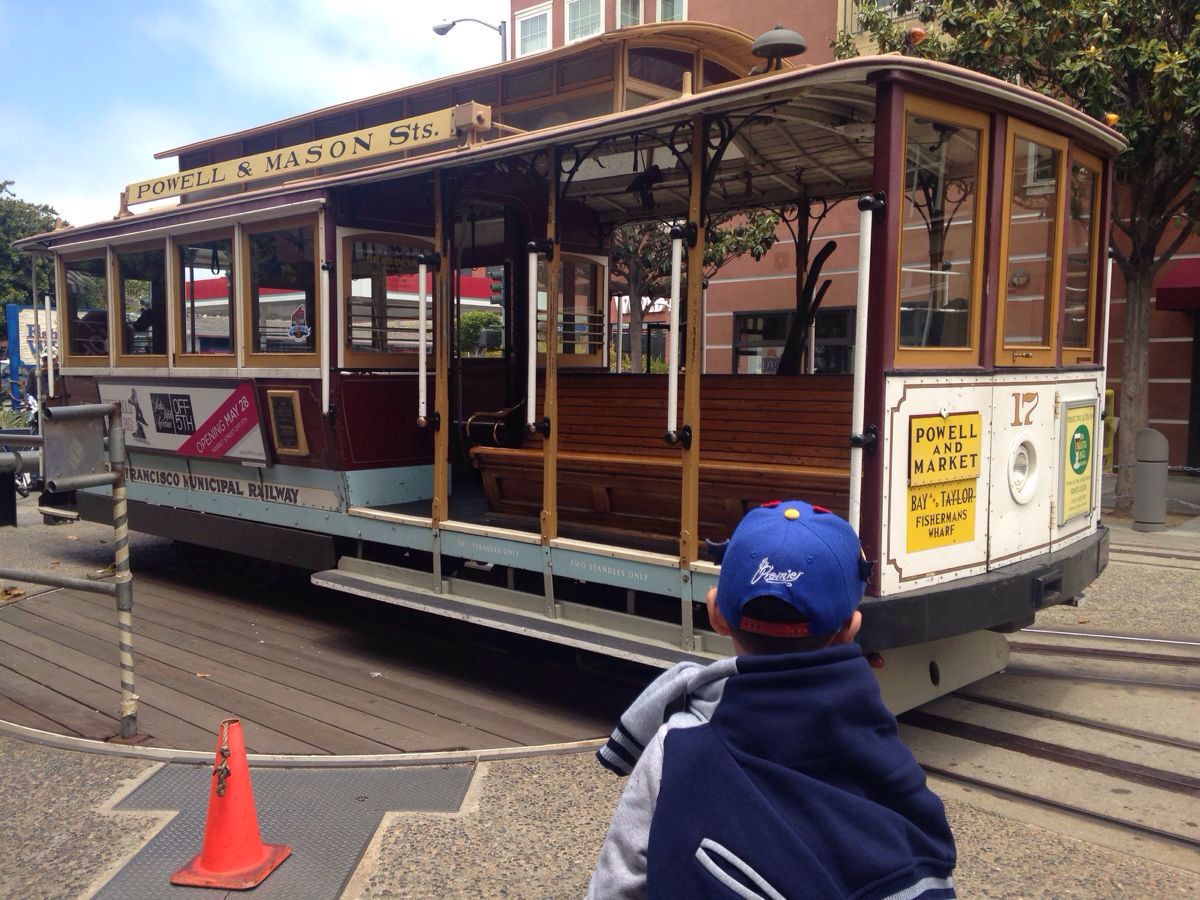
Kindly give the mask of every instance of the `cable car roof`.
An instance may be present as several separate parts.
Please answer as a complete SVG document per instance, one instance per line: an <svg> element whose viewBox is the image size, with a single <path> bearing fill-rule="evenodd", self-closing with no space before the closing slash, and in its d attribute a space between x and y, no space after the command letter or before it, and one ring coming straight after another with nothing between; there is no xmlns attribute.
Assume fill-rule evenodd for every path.
<svg viewBox="0 0 1200 900"><path fill-rule="evenodd" d="M184 221L202 222L209 216L316 195L331 188L405 178L451 167L459 168L527 157L549 146L565 148L566 169L580 153L594 156L577 168L569 197L585 201L602 219L616 221L648 217L647 194L632 183L639 173L646 174L644 150L657 145L653 163L659 171L646 178L655 218L680 215L687 209L687 173L682 158L670 152L691 138L687 124L701 115L737 130L712 181L709 211L793 203L800 197L844 196L871 190L874 176L876 85L891 78L926 96L947 97L969 108L1011 113L1066 135L1093 152L1112 158L1126 146L1120 134L1077 110L1038 93L950 65L887 54L772 72L636 108L519 134L506 134L468 146L449 146L406 158L330 173L317 174L217 198L192 200L183 204L26 239L17 245L22 248L76 245L178 227Z"/></svg>

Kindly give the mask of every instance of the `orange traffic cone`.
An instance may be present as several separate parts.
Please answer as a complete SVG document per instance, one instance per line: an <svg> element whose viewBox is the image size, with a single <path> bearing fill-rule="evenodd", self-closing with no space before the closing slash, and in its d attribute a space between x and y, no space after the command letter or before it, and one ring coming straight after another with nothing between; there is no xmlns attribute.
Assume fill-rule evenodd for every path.
<svg viewBox="0 0 1200 900"><path fill-rule="evenodd" d="M285 845L265 845L261 842L254 805L240 722L234 718L222 721L219 730L203 841L201 851L194 859L171 876L171 884L243 890L258 886L292 851Z"/></svg>

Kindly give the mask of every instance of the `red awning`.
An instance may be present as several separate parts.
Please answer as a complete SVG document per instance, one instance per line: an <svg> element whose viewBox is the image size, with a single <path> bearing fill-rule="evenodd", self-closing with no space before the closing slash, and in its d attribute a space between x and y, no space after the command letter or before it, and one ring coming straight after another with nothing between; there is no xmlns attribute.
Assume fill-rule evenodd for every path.
<svg viewBox="0 0 1200 900"><path fill-rule="evenodd" d="M1155 309L1182 311L1200 309L1200 258L1180 259L1166 270L1166 274L1159 278L1155 291Z"/></svg>

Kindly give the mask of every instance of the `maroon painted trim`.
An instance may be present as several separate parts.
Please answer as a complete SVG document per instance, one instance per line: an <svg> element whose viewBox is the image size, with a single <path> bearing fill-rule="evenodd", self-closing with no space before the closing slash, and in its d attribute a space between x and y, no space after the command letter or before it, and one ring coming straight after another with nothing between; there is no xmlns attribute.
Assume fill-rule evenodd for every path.
<svg viewBox="0 0 1200 900"><path fill-rule="evenodd" d="M1104 330L1104 323L1108 314L1107 306L1109 292L1106 277L1108 273L1108 257L1112 239L1112 223L1114 196L1114 179L1115 161L1101 157L1102 170L1100 180L1101 200L1099 208L1100 226L1097 238L1099 242L1097 260L1099 266L1098 291L1095 321L1093 322L1095 351L1093 355L1093 362L1107 367L1109 349ZM1105 378L1107 387L1107 371Z"/></svg>
<svg viewBox="0 0 1200 900"><path fill-rule="evenodd" d="M988 195L985 207L983 254L981 261L985 275L981 293L980 364L987 369L996 366L996 347L999 306L1003 293L1003 287L1000 283L1001 257L1001 237L1006 209L1004 194L1004 178L1007 165L1008 116L992 115L991 120L991 137L988 150L987 190Z"/></svg>
<svg viewBox="0 0 1200 900"><path fill-rule="evenodd" d="M897 84L883 83L877 87L876 100L875 159L873 189L886 193L886 208L875 215L872 232L872 251L867 348L856 348L856 352L867 354L867 372L864 403L864 426L874 424L883 437L885 397L885 372L892 367L895 355L895 339L898 315L895 300L898 288L899 248L899 228L895 226L901 215L905 155L903 144L903 91ZM884 481L884 454L881 448L863 452L859 533L867 558L882 559L882 501ZM868 595L879 596L881 571L875 566L867 589Z"/></svg>

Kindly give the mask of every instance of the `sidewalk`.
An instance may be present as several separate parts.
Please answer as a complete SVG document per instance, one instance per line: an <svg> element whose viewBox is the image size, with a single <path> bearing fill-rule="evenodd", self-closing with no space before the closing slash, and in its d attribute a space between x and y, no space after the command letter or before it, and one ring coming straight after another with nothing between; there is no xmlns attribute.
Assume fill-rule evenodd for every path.
<svg viewBox="0 0 1200 900"><path fill-rule="evenodd" d="M1167 489L1167 529L1158 532L1135 531L1130 520L1113 517L1110 512L1114 502L1115 476L1105 475L1102 484L1102 523L1110 529L1112 546L1133 550L1147 550L1200 555L1200 477L1173 475L1169 477Z"/></svg>

